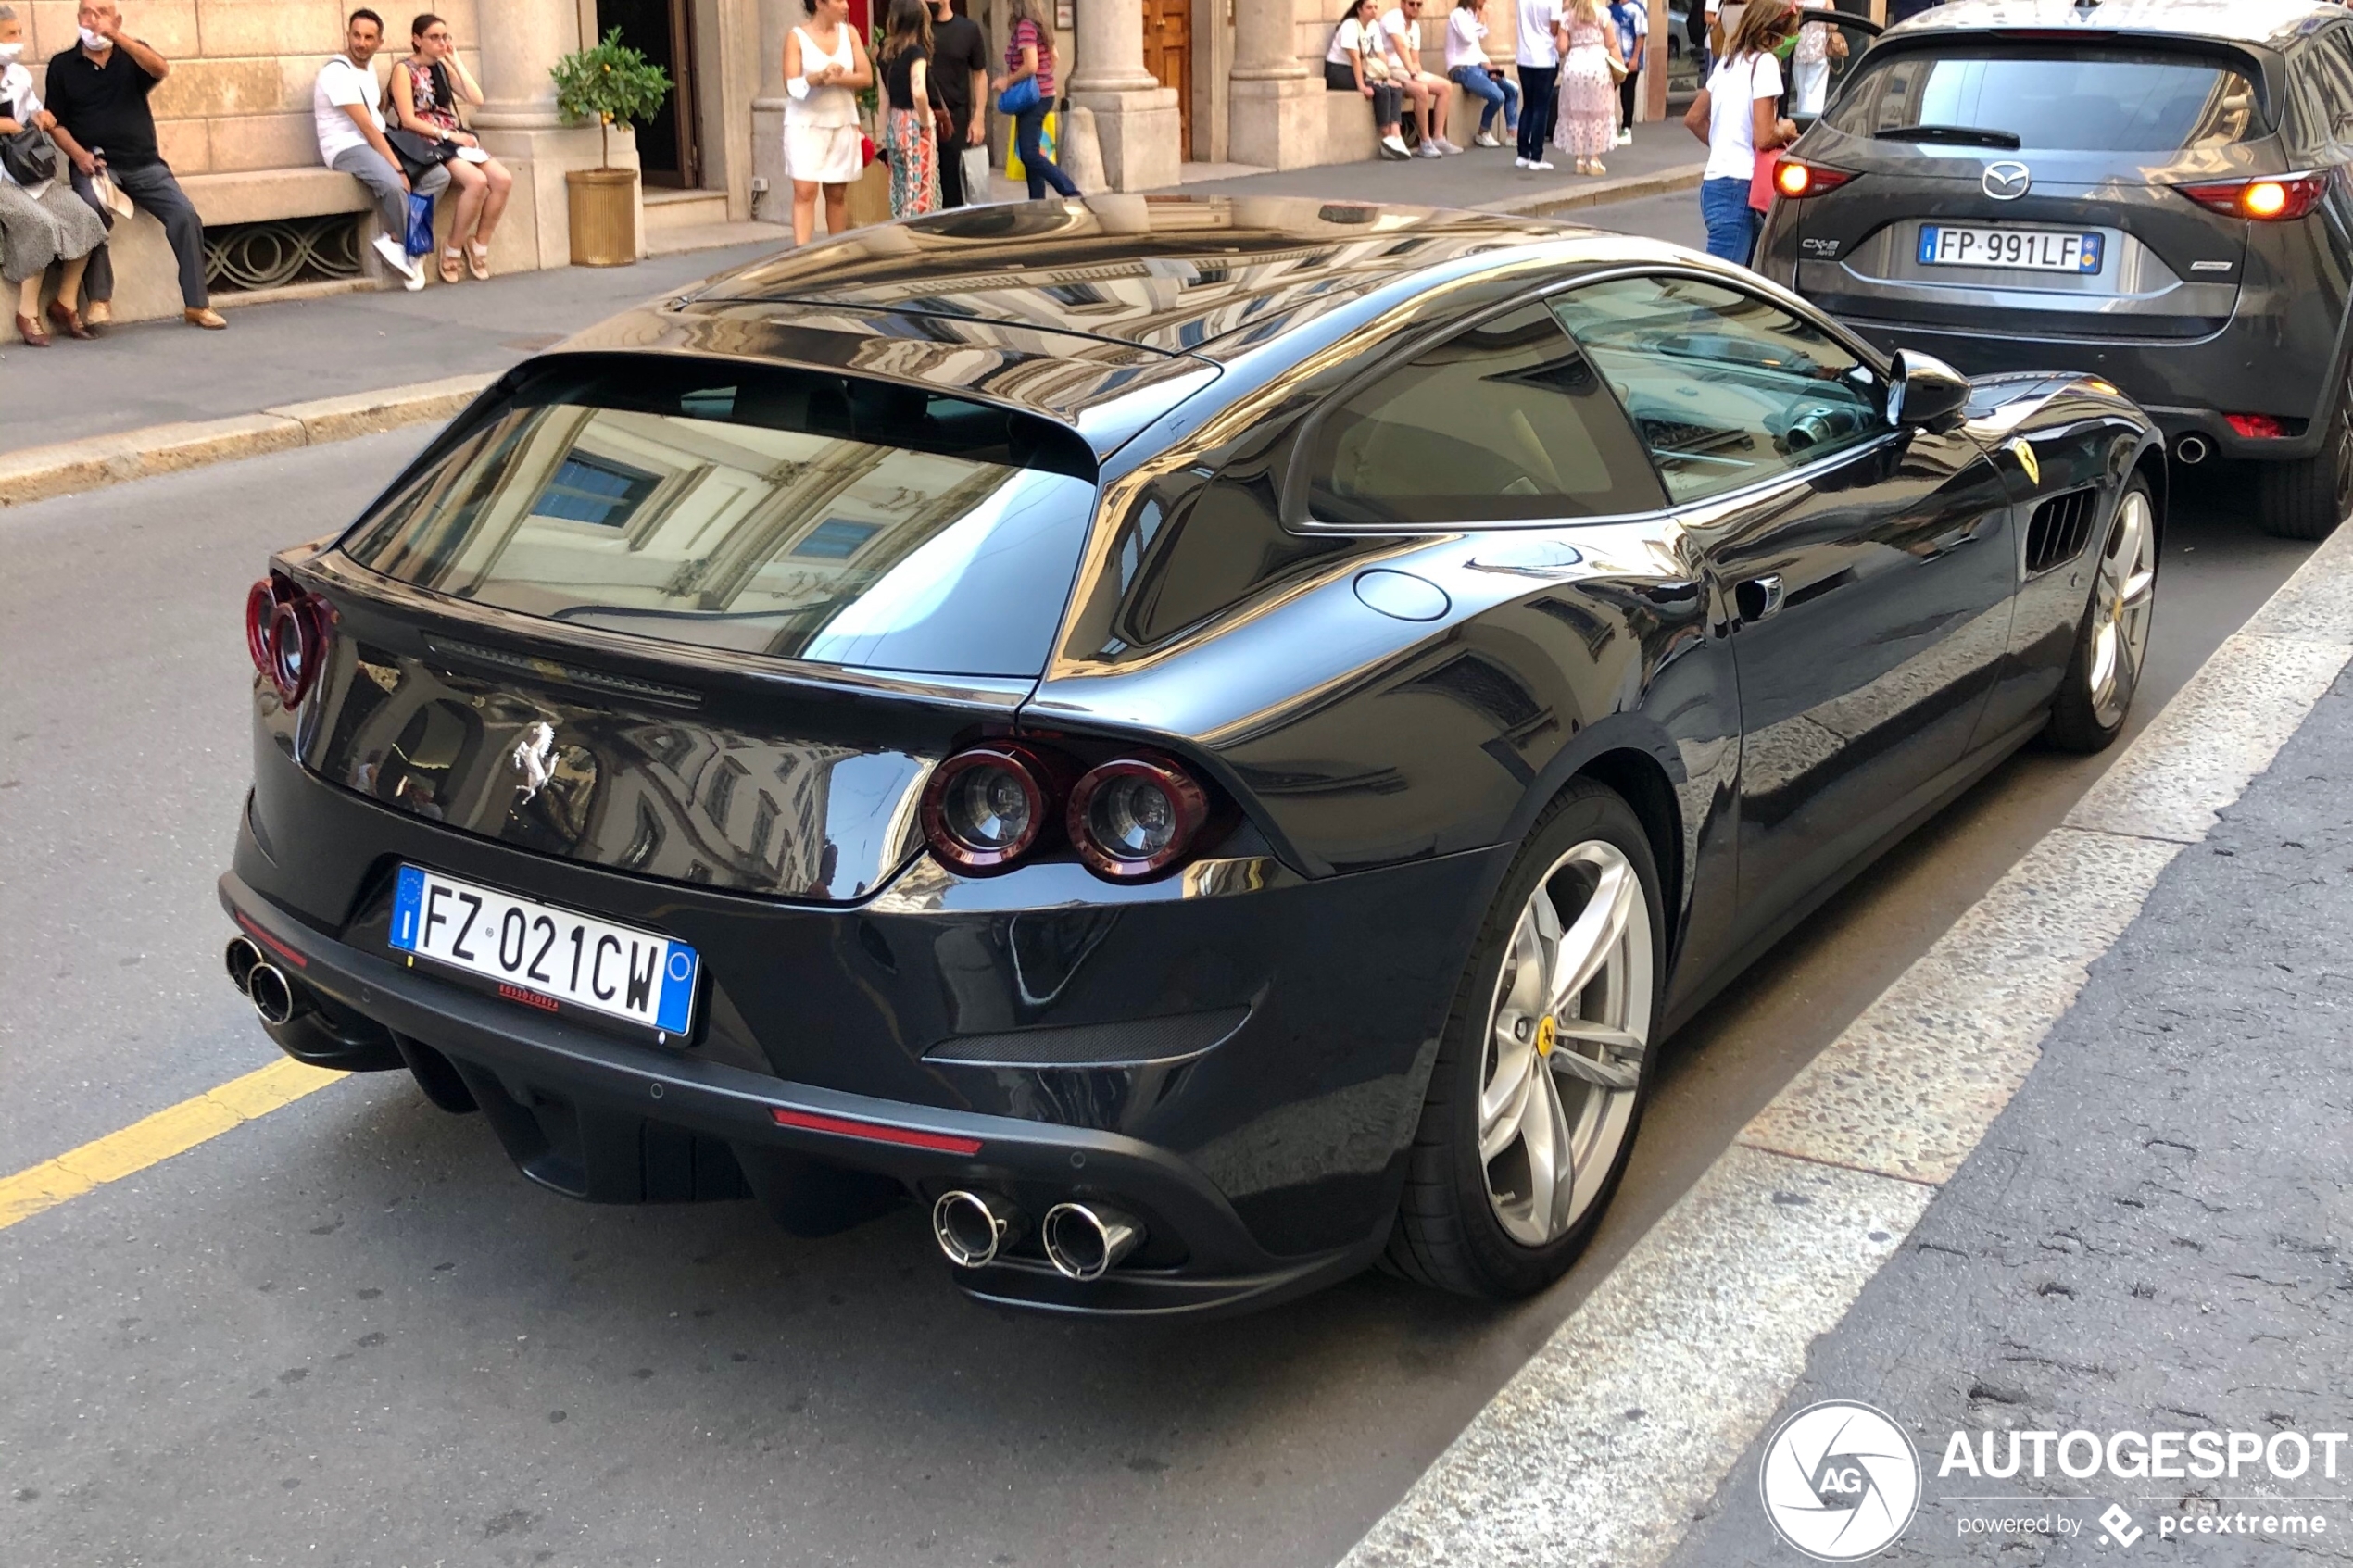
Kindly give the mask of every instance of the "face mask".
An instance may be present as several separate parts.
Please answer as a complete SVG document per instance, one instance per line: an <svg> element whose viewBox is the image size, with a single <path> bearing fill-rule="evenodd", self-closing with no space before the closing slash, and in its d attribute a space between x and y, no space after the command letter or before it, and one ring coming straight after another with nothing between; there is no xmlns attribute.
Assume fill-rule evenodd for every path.
<svg viewBox="0 0 2353 1568"><path fill-rule="evenodd" d="M81 27L79 31L80 40L83 47L94 52L99 52L111 48L111 44L109 40L87 27Z"/></svg>
<svg viewBox="0 0 2353 1568"><path fill-rule="evenodd" d="M0 44L0 66L15 65L19 60L24 45L19 42Z"/></svg>

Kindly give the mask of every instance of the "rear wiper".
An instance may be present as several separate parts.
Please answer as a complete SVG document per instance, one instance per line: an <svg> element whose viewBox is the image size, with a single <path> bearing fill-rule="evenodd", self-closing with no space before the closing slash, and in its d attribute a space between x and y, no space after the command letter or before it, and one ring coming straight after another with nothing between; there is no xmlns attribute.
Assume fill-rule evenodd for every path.
<svg viewBox="0 0 2353 1568"><path fill-rule="evenodd" d="M1874 139L1982 146L2009 150L2019 149L2022 144L2018 134L2008 132L1955 125L1916 124L1879 130L1873 133Z"/></svg>

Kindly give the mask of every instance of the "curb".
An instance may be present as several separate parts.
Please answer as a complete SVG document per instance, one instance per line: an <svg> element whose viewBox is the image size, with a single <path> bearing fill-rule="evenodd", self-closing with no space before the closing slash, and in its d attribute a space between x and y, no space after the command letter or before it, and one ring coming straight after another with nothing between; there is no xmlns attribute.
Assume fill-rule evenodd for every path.
<svg viewBox="0 0 2353 1568"><path fill-rule="evenodd" d="M1610 177L1564 191L1554 191L1479 204L1474 210L1520 217L1539 217L1697 188L1703 179L1705 164L1696 163L1649 173Z"/></svg>
<svg viewBox="0 0 2353 1568"><path fill-rule="evenodd" d="M206 421L167 424L0 455L0 507L23 504L214 463L377 433L417 422L449 419L497 378L486 372L276 407L258 413Z"/></svg>
<svg viewBox="0 0 2353 1568"><path fill-rule="evenodd" d="M2353 661L2353 523L2341 527L2202 667L2064 818L1764 1108L1345 1557L1342 1568L1490 1567L1558 1561L1570 1542L1580 1560L1646 1568L1665 1562L1803 1374L1812 1340L1836 1327L1876 1272L1904 1246L1935 1196L1980 1144L2041 1057L2041 1045L2181 851L2203 839Z"/></svg>

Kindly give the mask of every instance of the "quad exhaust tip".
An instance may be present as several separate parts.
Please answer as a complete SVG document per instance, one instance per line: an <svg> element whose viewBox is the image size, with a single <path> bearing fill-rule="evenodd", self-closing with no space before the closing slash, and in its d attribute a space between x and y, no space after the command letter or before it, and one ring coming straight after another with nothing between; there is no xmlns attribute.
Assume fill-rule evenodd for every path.
<svg viewBox="0 0 2353 1568"><path fill-rule="evenodd" d="M2186 466L2194 466L2203 461L2211 454L2211 445L2205 436L2190 433L2181 437L2174 446L2174 456L2179 462Z"/></svg>
<svg viewBox="0 0 2353 1568"><path fill-rule="evenodd" d="M241 995L249 995L249 981L253 971L263 963L264 957L258 946L246 937L239 936L229 941L223 956L227 977Z"/></svg>
<svg viewBox="0 0 2353 1568"><path fill-rule="evenodd" d="M949 1261L958 1268L975 1269L990 1264L1003 1248L1018 1238L1023 1223L1021 1213L1009 1200L992 1194L961 1189L946 1192L935 1204L932 1218L935 1237Z"/></svg>
<svg viewBox="0 0 2353 1568"><path fill-rule="evenodd" d="M281 1025L291 1022L302 1010L302 1002L292 983L285 974L272 964L263 961L255 964L248 972L245 988L257 1014L265 1024Z"/></svg>
<svg viewBox="0 0 2353 1568"><path fill-rule="evenodd" d="M1099 1205L1064 1202L1051 1209L1044 1217L1040 1235L1046 1256L1056 1270L1067 1278L1087 1283L1101 1278L1139 1246L1146 1234L1140 1223L1121 1211Z"/></svg>

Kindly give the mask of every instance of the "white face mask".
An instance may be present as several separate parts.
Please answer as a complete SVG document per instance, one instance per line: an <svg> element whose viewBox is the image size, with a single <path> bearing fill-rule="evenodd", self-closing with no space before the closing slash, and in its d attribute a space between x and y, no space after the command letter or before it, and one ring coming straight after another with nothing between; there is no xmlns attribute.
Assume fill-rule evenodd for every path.
<svg viewBox="0 0 2353 1568"><path fill-rule="evenodd" d="M21 56L23 46L21 41L11 43L0 43L0 66L15 65Z"/></svg>
<svg viewBox="0 0 2353 1568"><path fill-rule="evenodd" d="M79 31L80 40L83 47L94 52L99 52L111 48L111 43L103 35L87 27L80 27Z"/></svg>

